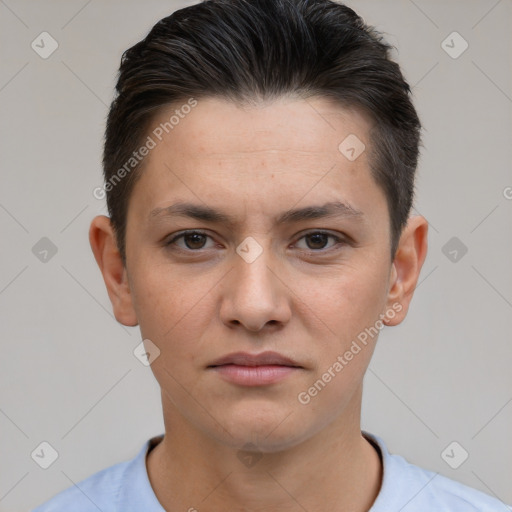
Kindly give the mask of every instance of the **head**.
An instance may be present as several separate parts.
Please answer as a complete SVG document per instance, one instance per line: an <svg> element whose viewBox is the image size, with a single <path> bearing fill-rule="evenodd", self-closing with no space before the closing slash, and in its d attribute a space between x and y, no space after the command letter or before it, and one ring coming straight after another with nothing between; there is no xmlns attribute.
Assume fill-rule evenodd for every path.
<svg viewBox="0 0 512 512"><path fill-rule="evenodd" d="M123 54L115 97L108 116L103 159L109 217L97 217L91 226L90 240L112 301L116 318L125 325L140 325L142 335L161 351L151 366L162 389L164 406L189 424L227 444L240 446L249 440L268 452L299 443L343 415L352 417L360 405L361 382L382 325L397 325L405 317L426 252L426 220L410 216L420 141L420 123L410 97L410 89L381 36L348 7L326 0L213 0L183 9L158 22L144 39ZM239 386L225 380L210 366L217 358L233 352L259 353L270 350L288 356L298 367L289 377L267 386ZM225 412L222 425L205 412L206 403ZM295 413L284 427L274 430L287 408ZM184 230L201 232L180 236Z"/></svg>

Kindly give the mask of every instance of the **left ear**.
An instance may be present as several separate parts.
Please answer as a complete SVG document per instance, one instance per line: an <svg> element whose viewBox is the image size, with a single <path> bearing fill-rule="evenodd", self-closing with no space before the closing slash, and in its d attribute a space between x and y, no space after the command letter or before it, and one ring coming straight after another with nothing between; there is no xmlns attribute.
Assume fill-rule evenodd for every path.
<svg viewBox="0 0 512 512"><path fill-rule="evenodd" d="M424 217L419 215L409 217L407 225L404 227L392 265L388 290L387 311L393 310L395 313L393 317L388 316L383 319L385 325L392 326L400 324L405 318L417 284L420 272L427 254L427 244L428 223Z"/></svg>

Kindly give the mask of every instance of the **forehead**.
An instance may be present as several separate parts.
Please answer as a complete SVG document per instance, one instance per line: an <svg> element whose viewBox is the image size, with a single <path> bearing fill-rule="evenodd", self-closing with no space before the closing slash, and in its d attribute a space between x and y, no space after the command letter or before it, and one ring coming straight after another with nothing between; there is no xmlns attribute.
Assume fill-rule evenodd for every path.
<svg viewBox="0 0 512 512"><path fill-rule="evenodd" d="M144 162L141 179L136 183L132 196L137 195L137 200L133 207L146 218L155 209L167 207L175 199L206 203L218 209L226 210L229 206L236 216L239 209L256 214L281 212L301 202L300 206L324 204L329 201L340 201L360 211L383 196L370 174L366 149L354 160L340 150L346 148L345 140L356 141L364 148L369 146L370 121L359 112L343 108L333 101L323 98L284 98L271 102L242 106L221 98L198 99L194 109L183 109L180 117L180 104L175 104L161 110L153 120L148 134L156 143Z"/></svg>
<svg viewBox="0 0 512 512"><path fill-rule="evenodd" d="M354 109L348 109L329 99L317 97L302 99L291 97L281 97L272 101L262 101L256 104L236 104L223 98L207 97L197 101L197 106L178 120L174 115L174 122L179 121L172 129L164 130L163 139L173 139L175 145L184 150L193 146L195 150L199 149L202 155L217 155L264 151L281 151L292 150L310 153L323 153L330 152L337 155L339 143L350 134L357 135L360 140L367 140L371 121L366 115ZM176 111L180 111L180 104L177 103L160 111L153 121L153 130L164 127Z"/></svg>

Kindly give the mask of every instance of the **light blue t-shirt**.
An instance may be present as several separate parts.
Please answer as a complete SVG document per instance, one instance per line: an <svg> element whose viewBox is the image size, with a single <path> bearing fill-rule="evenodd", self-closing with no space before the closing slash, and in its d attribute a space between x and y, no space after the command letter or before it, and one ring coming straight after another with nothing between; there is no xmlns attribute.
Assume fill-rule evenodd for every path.
<svg viewBox="0 0 512 512"><path fill-rule="evenodd" d="M408 463L403 457L389 453L382 439L366 432L362 434L380 451L383 465L383 479L380 491L369 512L512 512L512 508L495 498L443 476ZM98 472L56 495L48 501L36 508L31 512L122 512L165 512L151 486L146 469L146 454L162 439L163 435L159 435L148 440L133 460L119 463Z"/></svg>

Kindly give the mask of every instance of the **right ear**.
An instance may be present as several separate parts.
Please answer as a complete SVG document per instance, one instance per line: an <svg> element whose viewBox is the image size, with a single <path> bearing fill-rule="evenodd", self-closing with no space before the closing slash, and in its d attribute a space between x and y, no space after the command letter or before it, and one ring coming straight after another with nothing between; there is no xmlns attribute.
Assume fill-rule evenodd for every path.
<svg viewBox="0 0 512 512"><path fill-rule="evenodd" d="M101 215L95 217L91 223L89 233L89 240L94 256L103 276L110 300L112 304L115 317L121 324L128 326L134 326L138 325L135 309L133 308L132 295L129 286L126 269L117 246L115 235L109 217Z"/></svg>

